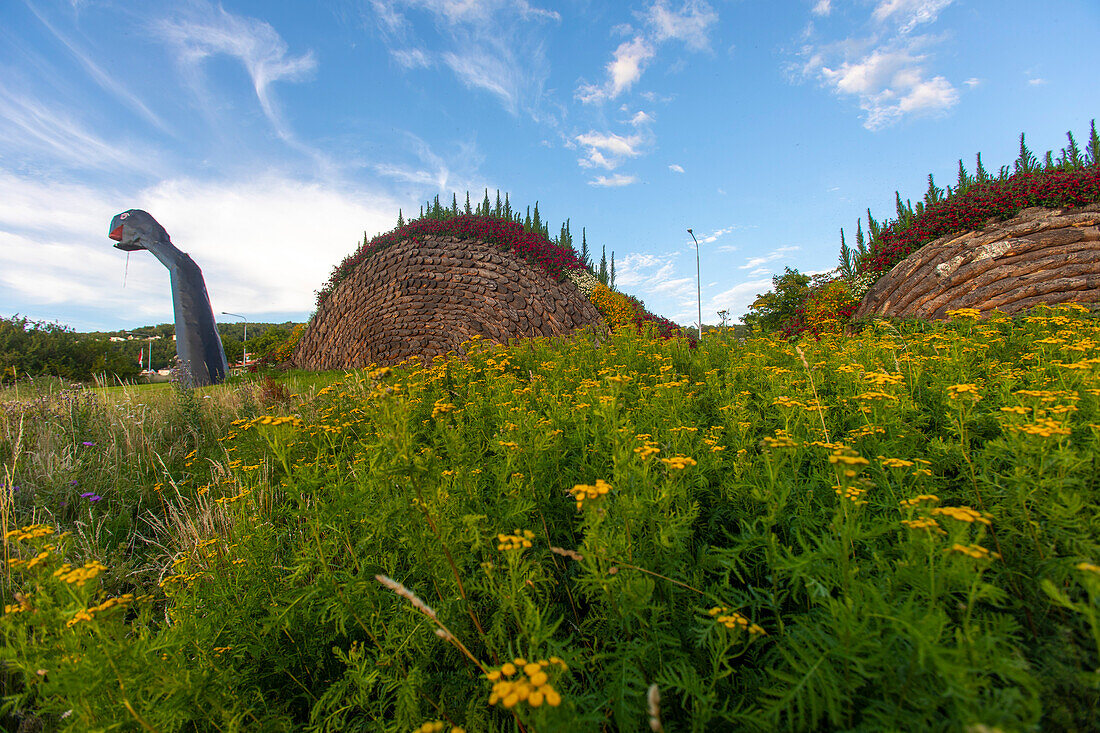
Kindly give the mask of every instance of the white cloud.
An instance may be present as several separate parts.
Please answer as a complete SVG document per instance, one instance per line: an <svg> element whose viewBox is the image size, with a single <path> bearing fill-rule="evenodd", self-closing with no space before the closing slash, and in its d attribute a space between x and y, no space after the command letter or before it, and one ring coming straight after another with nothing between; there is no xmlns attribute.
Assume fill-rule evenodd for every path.
<svg viewBox="0 0 1100 733"><path fill-rule="evenodd" d="M816 70L819 79L839 95L855 96L865 114L864 127L870 130L878 130L895 123L905 114L930 114L946 112L958 102L959 96L957 91L946 78L939 76L929 77L923 66L926 56L916 52L916 46L926 39L915 39L901 48L881 47L851 61L845 60L834 68L823 65L819 56L810 61L821 64Z"/></svg>
<svg viewBox="0 0 1100 733"><path fill-rule="evenodd" d="M698 240L700 244L708 244L716 241L723 236L740 228L739 226L736 225L716 230L708 234L698 236Z"/></svg>
<svg viewBox="0 0 1100 733"><path fill-rule="evenodd" d="M149 122L162 131L167 132L168 128L164 121L149 109L142 100L123 86L114 76L107 72L90 58L81 48L68 37L57 29L32 3L27 2L27 6L38 19L77 59L96 83L102 88L121 100Z"/></svg>
<svg viewBox="0 0 1100 733"><path fill-rule="evenodd" d="M776 249L764 255L750 258L742 265L738 269L753 269L758 268L764 264L785 258L790 254L801 249L797 246L784 246Z"/></svg>
<svg viewBox="0 0 1100 733"><path fill-rule="evenodd" d="M1041 78L1030 78L1027 83L1033 86L1043 85L1047 83L1045 79Z"/></svg>
<svg viewBox="0 0 1100 733"><path fill-rule="evenodd" d="M30 306L49 303L91 309L109 306L116 312L141 313L143 318L171 321L172 308L167 271L144 252L131 253L125 289L121 285L127 255L113 248L106 231L112 216L125 208L144 208L163 224L177 247L190 254L201 267L215 312L236 311L256 318L265 313L307 313L313 309L313 292L322 286L333 266L354 250L364 234L391 229L397 203L387 196L348 192L322 184L298 181L273 172L245 180L207 181L188 178L171 179L130 195L57 181L45 181L0 173L0 292L12 292Z"/></svg>
<svg viewBox="0 0 1100 733"><path fill-rule="evenodd" d="M717 14L704 0L686 0L680 10L670 10L665 0L657 0L645 14L647 23L653 30L654 40L659 43L672 39L680 40L694 50L705 50L709 47L708 28L718 20Z"/></svg>
<svg viewBox="0 0 1100 733"><path fill-rule="evenodd" d="M874 20L881 23L890 21L896 24L901 34L906 34L912 31L917 25L934 23L942 10L951 5L954 0L881 0L873 10L872 15Z"/></svg>
<svg viewBox="0 0 1100 733"><path fill-rule="evenodd" d="M678 173L684 173L685 171L683 167L677 164L671 164L667 167L670 171Z"/></svg>
<svg viewBox="0 0 1100 733"><path fill-rule="evenodd" d="M632 184L637 182L637 177L632 175L615 174L611 176L600 176L588 182L590 185L598 187L620 187Z"/></svg>
<svg viewBox="0 0 1100 733"><path fill-rule="evenodd" d="M819 0L813 7L811 11L814 15L823 16L828 16L832 10L831 5L831 0Z"/></svg>
<svg viewBox="0 0 1100 733"><path fill-rule="evenodd" d="M653 122L653 116L643 111L639 111L630 119L630 124L635 127L636 127Z"/></svg>
<svg viewBox="0 0 1100 733"><path fill-rule="evenodd" d="M972 77L965 80L963 83L970 88L974 88L980 85L982 82L980 79Z"/></svg>
<svg viewBox="0 0 1100 733"><path fill-rule="evenodd" d="M522 109L537 117L535 108L550 72L540 25L546 22L560 22L561 16L555 11L536 7L526 0L371 0L370 4L384 39L396 61L406 69L434 66L436 58L468 88L484 91L498 98L504 108L515 115ZM425 26L411 22L409 16L417 12L426 14L433 22L438 38L429 43L420 39L416 32ZM437 53L426 50L433 47L442 49Z"/></svg>
<svg viewBox="0 0 1100 733"><path fill-rule="evenodd" d="M407 49L396 49L391 51L391 55L399 65L406 69L426 68L431 66L431 61L428 55L423 49L417 48L411 48Z"/></svg>
<svg viewBox="0 0 1100 733"><path fill-rule="evenodd" d="M176 47L180 64L197 79L200 75L199 70L204 61L216 55L225 55L238 59L250 75L254 91L264 114L281 139L288 142L294 141L290 128L284 120L271 90L271 84L284 80L296 81L303 79L317 67L312 51L296 56L289 54L287 44L270 24L256 19L232 14L220 6L215 7L205 2L196 2L189 7L185 17L175 20L164 20L154 25L155 32L165 41ZM198 91L201 87L197 84L192 85Z"/></svg>
<svg viewBox="0 0 1100 733"><path fill-rule="evenodd" d="M585 103L598 103L615 98L635 84L641 76L647 63L654 57L655 51L651 44L642 37L638 36L633 39L620 44L613 54L613 59L605 66L609 79L602 85L583 84L579 87L575 95L577 99Z"/></svg>
<svg viewBox="0 0 1100 733"><path fill-rule="evenodd" d="M623 136L612 133L598 133L593 131L576 136L573 140L586 148L586 157L579 159L580 166L587 168L598 167L612 170L618 166L624 158L637 157L640 153L639 147L644 143L643 137L639 134Z"/></svg>
<svg viewBox="0 0 1100 733"><path fill-rule="evenodd" d="M954 0L878 0L867 22L864 36L851 36L839 41L820 43L813 40L815 30L812 22L804 33L804 42L799 52L802 62L799 67L789 66L793 79L814 78L838 95L854 97L864 113L864 127L873 131L889 126L907 115L931 115L945 113L959 102L959 92L946 77L930 73L927 68L931 60L929 48L943 39L927 35L911 37L910 32L919 25L935 23L940 13ZM979 80L971 79L964 83L973 87Z"/></svg>
<svg viewBox="0 0 1100 733"><path fill-rule="evenodd" d="M68 112L59 110L26 94L9 89L0 80L0 152L13 159L36 153L42 155L65 167L93 170L110 170L117 173L152 170L158 166L159 156L140 145L105 140L89 130Z"/></svg>

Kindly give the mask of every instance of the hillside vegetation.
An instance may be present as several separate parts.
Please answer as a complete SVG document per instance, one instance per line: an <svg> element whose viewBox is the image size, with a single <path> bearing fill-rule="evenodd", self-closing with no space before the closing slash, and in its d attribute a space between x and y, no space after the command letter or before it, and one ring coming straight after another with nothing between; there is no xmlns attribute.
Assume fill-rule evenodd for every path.
<svg viewBox="0 0 1100 733"><path fill-rule="evenodd" d="M1002 166L995 176L988 173L978 153L974 173L969 173L960 158L956 185L941 189L929 173L927 191L915 207L896 192L896 217L879 223L868 208L866 236L862 220L857 223L854 248L848 246L843 228L838 268L813 279L790 268L773 278L773 290L758 297L742 321L762 332L780 331L789 336L806 332L813 334L839 330L846 325L860 300L880 276L927 243L947 234L983 228L987 223L1008 220L1027 207L1064 208L1100 202L1100 136L1093 121L1083 150L1071 132L1067 132L1067 146L1056 155L1048 150L1040 161L1028 147L1022 132L1018 157L1011 166Z"/></svg>
<svg viewBox="0 0 1100 733"><path fill-rule="evenodd" d="M1077 307L977 322L971 310L939 323L879 324L854 337L828 335L794 345L778 338L706 339L694 350L681 338L657 339L633 330L497 345L471 341L466 359L293 380L246 404L181 390L169 409L192 451L165 465L154 486L107 484L133 427L109 427L95 400L52 402L34 422L5 407L0 457L19 494L6 493L3 646L8 723L30 716L65 730L93 730L118 724L148 730L466 730L470 731L733 730L1092 730L1100 726L1100 544L1094 518L1100 515L1100 324ZM153 465L157 437L144 451ZM50 492L26 494L47 480Z"/></svg>

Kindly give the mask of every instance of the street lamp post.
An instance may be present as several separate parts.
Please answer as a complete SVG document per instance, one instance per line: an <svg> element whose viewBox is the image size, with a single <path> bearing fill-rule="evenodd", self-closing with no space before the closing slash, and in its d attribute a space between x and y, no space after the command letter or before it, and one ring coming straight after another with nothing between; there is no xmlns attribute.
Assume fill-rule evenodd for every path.
<svg viewBox="0 0 1100 733"><path fill-rule="evenodd" d="M228 315L242 319L244 327L243 342L243 347L242 368L247 368L247 319L242 315L222 311L221 314Z"/></svg>
<svg viewBox="0 0 1100 733"><path fill-rule="evenodd" d="M698 337L700 344L703 337L701 317L701 280L699 254L699 244L693 233L692 229L688 227L687 231L692 237L695 242L697 253L697 291L698 313Z"/></svg>

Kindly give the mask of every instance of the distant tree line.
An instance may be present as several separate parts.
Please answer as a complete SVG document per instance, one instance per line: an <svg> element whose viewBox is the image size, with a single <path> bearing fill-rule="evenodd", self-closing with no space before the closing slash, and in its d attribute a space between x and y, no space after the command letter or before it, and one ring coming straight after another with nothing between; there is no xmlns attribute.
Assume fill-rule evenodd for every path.
<svg viewBox="0 0 1100 733"><path fill-rule="evenodd" d="M131 379L137 376L139 370L136 359L132 359L122 350L123 343L112 343L108 339L82 335L60 324L34 321L16 315L10 318L0 318L0 383L7 383L29 376L53 376L72 381L91 381L94 375L105 374L108 378Z"/></svg>
<svg viewBox="0 0 1100 733"><path fill-rule="evenodd" d="M64 325L32 320L17 315L10 318L0 318L0 383L26 377L53 376L73 381L91 381L95 375L106 374L109 379L129 380L137 377L142 369L162 370L172 368L176 355L176 343L173 339L174 324L142 326L122 331L79 333ZM247 346L250 358L260 358L284 344L298 324L288 323L249 323ZM240 362L244 351L244 323L218 323L218 328L228 362ZM111 341L111 337L128 339L123 341Z"/></svg>

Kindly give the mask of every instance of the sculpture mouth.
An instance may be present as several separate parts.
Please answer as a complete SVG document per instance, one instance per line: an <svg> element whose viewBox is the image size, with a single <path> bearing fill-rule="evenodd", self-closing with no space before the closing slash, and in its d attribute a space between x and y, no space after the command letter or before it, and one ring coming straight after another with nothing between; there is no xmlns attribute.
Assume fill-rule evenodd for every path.
<svg viewBox="0 0 1100 733"><path fill-rule="evenodd" d="M123 226L121 224L111 231L109 235L109 238L116 241L121 242L123 237Z"/></svg>

